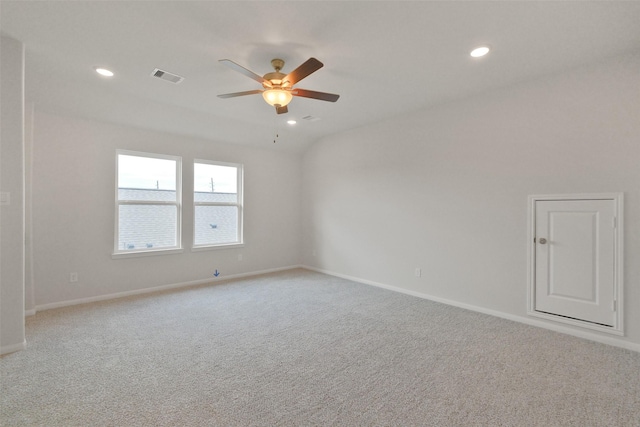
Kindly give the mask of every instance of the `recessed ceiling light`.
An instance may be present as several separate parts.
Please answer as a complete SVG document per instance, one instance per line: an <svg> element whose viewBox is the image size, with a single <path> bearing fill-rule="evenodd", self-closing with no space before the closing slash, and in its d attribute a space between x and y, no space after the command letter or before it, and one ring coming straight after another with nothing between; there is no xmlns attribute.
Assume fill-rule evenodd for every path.
<svg viewBox="0 0 640 427"><path fill-rule="evenodd" d="M290 125L294 125L298 122L295 120L289 120L286 122Z"/></svg>
<svg viewBox="0 0 640 427"><path fill-rule="evenodd" d="M114 73L111 71L107 69L99 67L96 67L95 70L97 73L101 75L106 77L110 77L114 76Z"/></svg>
<svg viewBox="0 0 640 427"><path fill-rule="evenodd" d="M471 51L470 54L473 57L480 57L484 56L489 53L490 49L488 46L480 46Z"/></svg>

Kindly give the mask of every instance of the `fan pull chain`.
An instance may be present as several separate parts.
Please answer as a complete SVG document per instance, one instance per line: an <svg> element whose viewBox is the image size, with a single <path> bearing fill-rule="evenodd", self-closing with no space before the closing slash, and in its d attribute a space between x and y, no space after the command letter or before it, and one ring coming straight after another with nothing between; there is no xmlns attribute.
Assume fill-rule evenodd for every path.
<svg viewBox="0 0 640 427"><path fill-rule="evenodd" d="M274 121L274 125L275 137L273 140L274 145L279 138L279 123L277 117L273 119Z"/></svg>

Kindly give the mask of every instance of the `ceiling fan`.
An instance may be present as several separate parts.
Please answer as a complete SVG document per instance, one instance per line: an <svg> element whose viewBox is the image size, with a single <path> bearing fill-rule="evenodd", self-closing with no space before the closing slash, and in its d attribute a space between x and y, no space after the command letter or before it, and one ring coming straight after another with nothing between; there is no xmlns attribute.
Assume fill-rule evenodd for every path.
<svg viewBox="0 0 640 427"><path fill-rule="evenodd" d="M218 61L230 68L262 84L264 90L254 90L217 95L221 98L230 98L261 93L266 102L276 108L277 115L289 112L287 106L294 96L309 98L331 102L337 102L339 95L296 88L292 87L297 83L314 72L323 67L323 63L315 58L310 58L289 74L285 74L280 72L284 65L283 59L272 59L271 64L276 71L261 76L228 59L223 59Z"/></svg>

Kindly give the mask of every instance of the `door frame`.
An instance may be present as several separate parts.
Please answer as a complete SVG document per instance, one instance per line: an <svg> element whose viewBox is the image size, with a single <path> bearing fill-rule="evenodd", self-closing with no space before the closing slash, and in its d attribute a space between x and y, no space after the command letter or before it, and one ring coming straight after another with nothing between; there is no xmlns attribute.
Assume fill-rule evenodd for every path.
<svg viewBox="0 0 640 427"><path fill-rule="evenodd" d="M528 274L527 311L528 315L553 321L607 333L624 337L624 312L624 280L623 271L624 251L623 232L624 196L622 192L612 193L533 195L528 196L528 226L527 251L528 257L527 270ZM541 312L535 310L535 243L536 231L535 227L536 223L536 201L561 201L563 200L571 201L584 200L610 200L614 202L616 220L614 250L614 292L616 303L616 312L613 327L595 324L590 322Z"/></svg>

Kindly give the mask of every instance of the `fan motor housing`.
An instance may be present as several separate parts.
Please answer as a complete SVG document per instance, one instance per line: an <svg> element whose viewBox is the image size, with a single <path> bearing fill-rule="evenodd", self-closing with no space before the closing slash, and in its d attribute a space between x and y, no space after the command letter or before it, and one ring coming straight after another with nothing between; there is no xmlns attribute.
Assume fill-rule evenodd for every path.
<svg viewBox="0 0 640 427"><path fill-rule="evenodd" d="M286 77L286 74L281 73L280 70L284 67L285 61L281 59L276 58L276 59L271 60L271 64L275 70L275 72L268 73L263 76L264 79L269 81L275 86L279 86L282 84L282 80ZM268 86L263 84L265 88Z"/></svg>
<svg viewBox="0 0 640 427"><path fill-rule="evenodd" d="M286 77L286 74L281 73L277 71L275 72L268 73L263 76L264 79L270 81L274 86L278 86L282 84L282 80Z"/></svg>

